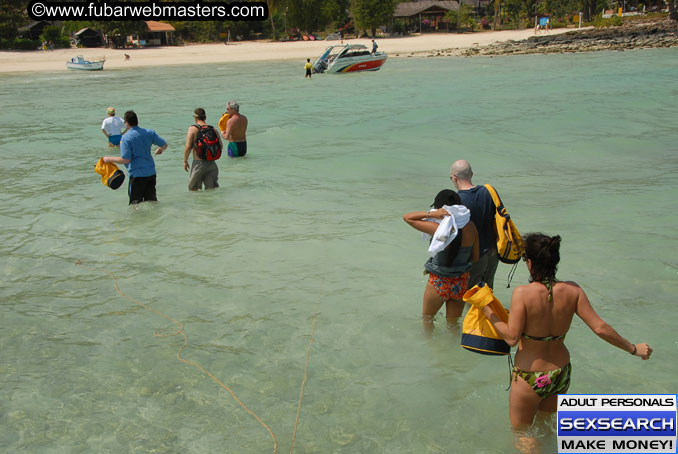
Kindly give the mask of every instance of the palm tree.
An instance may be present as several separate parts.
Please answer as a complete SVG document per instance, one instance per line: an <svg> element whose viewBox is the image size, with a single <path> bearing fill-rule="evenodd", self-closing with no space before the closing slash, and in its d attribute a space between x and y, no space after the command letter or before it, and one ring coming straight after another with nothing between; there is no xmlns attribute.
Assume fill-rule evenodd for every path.
<svg viewBox="0 0 678 454"><path fill-rule="evenodd" d="M273 15L274 17L274 11L277 7L276 2L277 4L276 0L266 0L266 2L268 6L270 23L271 23L272 32L273 40L277 40L276 31Z"/></svg>

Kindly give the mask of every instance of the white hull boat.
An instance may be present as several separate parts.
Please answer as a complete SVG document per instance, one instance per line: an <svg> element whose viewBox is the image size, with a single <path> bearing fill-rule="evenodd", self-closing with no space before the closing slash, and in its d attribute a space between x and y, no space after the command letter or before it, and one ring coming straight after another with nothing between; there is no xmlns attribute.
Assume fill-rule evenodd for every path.
<svg viewBox="0 0 678 454"><path fill-rule="evenodd" d="M342 73L366 71L376 71L380 69L386 61L388 57L386 53L382 52L371 53L366 46L359 44L344 44L329 46L313 64L313 71L316 73Z"/></svg>
<svg viewBox="0 0 678 454"><path fill-rule="evenodd" d="M86 60L81 56L77 56L66 62L67 68L71 70L83 70L90 71L103 70L103 66L105 61L105 58L96 61L92 61Z"/></svg>

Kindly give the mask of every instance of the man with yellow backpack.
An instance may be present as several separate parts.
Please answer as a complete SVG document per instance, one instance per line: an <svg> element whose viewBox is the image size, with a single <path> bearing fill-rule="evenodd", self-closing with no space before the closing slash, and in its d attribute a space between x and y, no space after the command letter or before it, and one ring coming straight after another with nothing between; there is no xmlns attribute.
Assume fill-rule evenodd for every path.
<svg viewBox="0 0 678 454"><path fill-rule="evenodd" d="M463 203L471 211L471 220L477 227L479 238L480 259L471 266L468 289L481 282L487 283L490 288L494 288L494 277L499 261L510 264L517 263L521 258L523 247L520 234L507 213L495 189L491 185L477 186L472 183L473 172L467 160L459 160L453 163L450 172L450 177Z"/></svg>

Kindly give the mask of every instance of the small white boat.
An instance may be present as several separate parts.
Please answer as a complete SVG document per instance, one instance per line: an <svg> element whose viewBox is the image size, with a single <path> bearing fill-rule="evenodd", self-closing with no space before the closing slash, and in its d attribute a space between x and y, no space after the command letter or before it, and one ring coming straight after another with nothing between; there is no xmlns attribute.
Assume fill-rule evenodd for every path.
<svg viewBox="0 0 678 454"><path fill-rule="evenodd" d="M85 70L90 71L103 70L103 66L106 59L102 57L100 60L94 61L85 60L82 56L77 56L66 62L67 68L73 70Z"/></svg>
<svg viewBox="0 0 678 454"><path fill-rule="evenodd" d="M386 53L382 52L371 53L365 45L359 44L343 44L337 45L329 46L313 64L313 71L316 73L341 73L365 71L376 71L380 69L386 61L388 57Z"/></svg>

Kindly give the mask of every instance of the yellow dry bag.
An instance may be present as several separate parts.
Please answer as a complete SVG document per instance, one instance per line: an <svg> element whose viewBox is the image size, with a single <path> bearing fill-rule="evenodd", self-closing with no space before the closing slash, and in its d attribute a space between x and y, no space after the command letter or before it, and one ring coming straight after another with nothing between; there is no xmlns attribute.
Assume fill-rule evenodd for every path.
<svg viewBox="0 0 678 454"><path fill-rule="evenodd" d="M221 117L218 123L218 126L220 130L222 133L225 132L227 124L227 122L229 118L229 114L225 113L221 116Z"/></svg>
<svg viewBox="0 0 678 454"><path fill-rule="evenodd" d="M119 188L124 181L125 177L124 173L113 163L105 163L102 156L99 160L95 166L95 172L102 176L101 180L103 184L114 190Z"/></svg>
<svg viewBox="0 0 678 454"><path fill-rule="evenodd" d="M463 322L461 344L467 350L486 355L508 355L510 352L510 347L503 339L496 330L490 321L485 315L482 309L485 306L489 305L497 316L504 322L508 322L508 313L499 301L494 296L491 288L482 282L465 293L463 297L463 301L472 304L466 315Z"/></svg>

